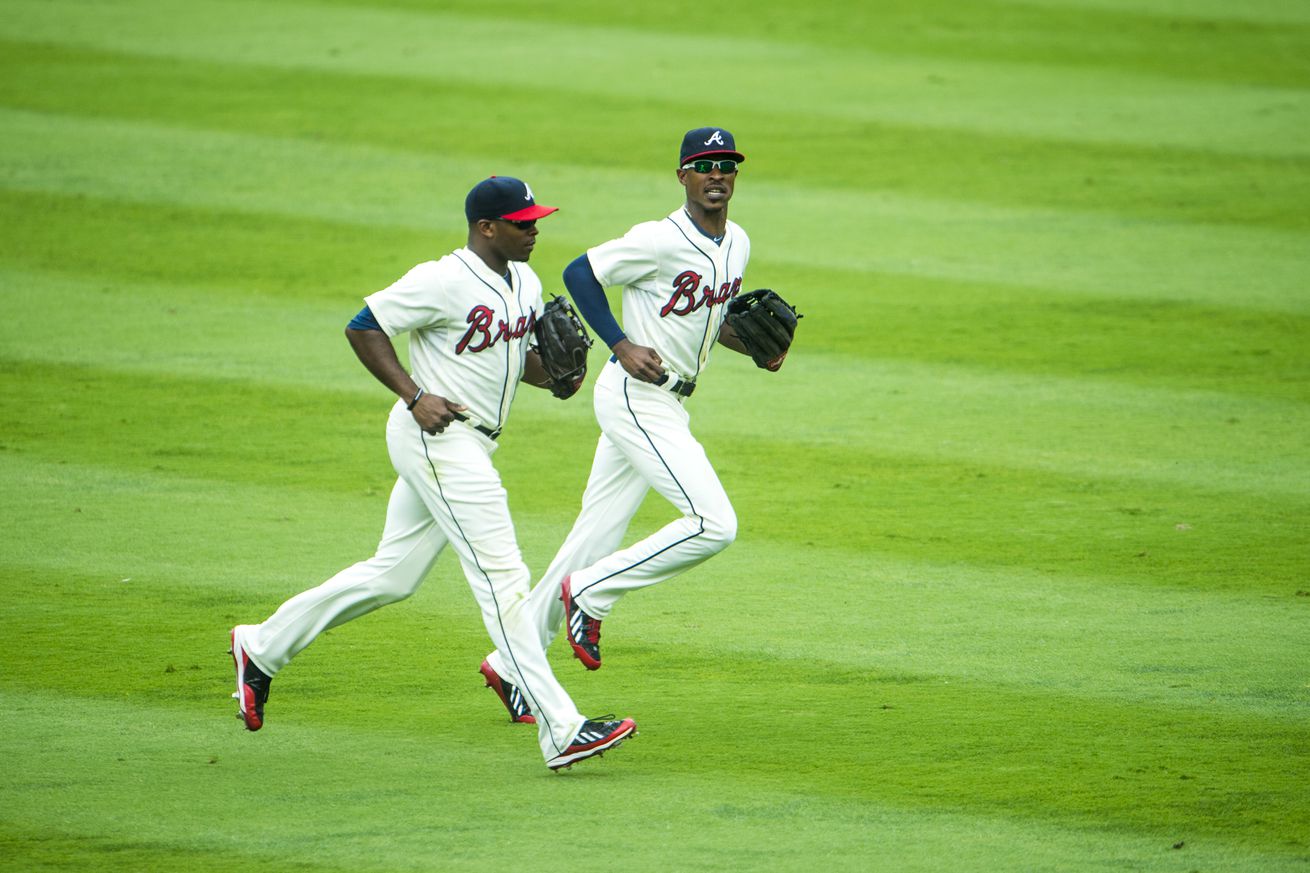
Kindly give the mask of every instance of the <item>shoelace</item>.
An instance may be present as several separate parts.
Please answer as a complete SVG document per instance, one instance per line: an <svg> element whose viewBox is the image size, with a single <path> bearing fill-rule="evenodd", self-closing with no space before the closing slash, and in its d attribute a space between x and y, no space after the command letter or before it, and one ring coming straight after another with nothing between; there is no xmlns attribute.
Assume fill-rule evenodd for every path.
<svg viewBox="0 0 1310 873"><path fill-rule="evenodd" d="M598 644L600 633L601 620L592 618L584 615L582 628L586 641L593 644Z"/></svg>

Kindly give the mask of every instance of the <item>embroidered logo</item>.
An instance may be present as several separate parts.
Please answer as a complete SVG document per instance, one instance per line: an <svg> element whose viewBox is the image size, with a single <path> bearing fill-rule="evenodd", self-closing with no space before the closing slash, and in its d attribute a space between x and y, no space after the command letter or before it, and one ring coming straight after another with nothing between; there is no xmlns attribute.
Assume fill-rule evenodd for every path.
<svg viewBox="0 0 1310 873"><path fill-rule="evenodd" d="M702 275L691 270L685 270L673 280L673 293L660 310L660 317L688 315L703 307L713 307L724 303L740 291L742 278L738 277L730 283L725 281L717 289L710 285L701 285L703 279Z"/></svg>
<svg viewBox="0 0 1310 873"><path fill-rule="evenodd" d="M455 351L457 355L467 352L480 352L494 345L501 340L517 340L532 332L536 322L536 309L529 310L528 316L522 316L511 322L497 319L493 309L484 305L478 305L469 312L465 322L470 326L456 345Z"/></svg>
<svg viewBox="0 0 1310 873"><path fill-rule="evenodd" d="M526 182L524 183L525 189L525 200L532 201L534 200L534 196L530 188Z"/></svg>
<svg viewBox="0 0 1310 873"><path fill-rule="evenodd" d="M724 146L725 144L721 136L721 132L717 130L711 135L711 137L705 141L704 145L708 146L716 143L721 146Z"/></svg>

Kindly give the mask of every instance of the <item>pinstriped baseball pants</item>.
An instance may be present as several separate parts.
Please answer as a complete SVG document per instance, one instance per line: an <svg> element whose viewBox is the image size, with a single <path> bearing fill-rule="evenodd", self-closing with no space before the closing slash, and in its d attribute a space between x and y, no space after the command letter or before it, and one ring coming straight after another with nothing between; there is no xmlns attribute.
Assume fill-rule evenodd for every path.
<svg viewBox="0 0 1310 873"><path fill-rule="evenodd" d="M618 363L609 362L597 377L594 393L595 414L602 430L581 507L573 528L533 592L527 609L546 649L561 629L564 613L559 597L562 580L569 575L576 602L590 616L605 619L624 594L668 579L700 563L727 547L736 538L736 514L701 444L690 434L690 417L677 395L631 378ZM628 548L618 549L631 519L652 487L677 509L681 516ZM498 672L505 659L503 651L492 654L490 663Z"/></svg>
<svg viewBox="0 0 1310 873"><path fill-rule="evenodd" d="M390 455L399 476L391 494L382 538L374 557L347 568L319 586L289 599L264 623L253 626L247 638L249 654L264 671L273 675L323 632L414 594L446 545L450 545L458 557L494 645L503 654L496 672L520 688L537 718L541 751L548 760L565 750L585 721L550 669L535 623L528 613L530 575L517 544L504 487L491 461L497 443L458 421L436 436L424 434L402 403L395 404L388 422L387 438Z"/></svg>

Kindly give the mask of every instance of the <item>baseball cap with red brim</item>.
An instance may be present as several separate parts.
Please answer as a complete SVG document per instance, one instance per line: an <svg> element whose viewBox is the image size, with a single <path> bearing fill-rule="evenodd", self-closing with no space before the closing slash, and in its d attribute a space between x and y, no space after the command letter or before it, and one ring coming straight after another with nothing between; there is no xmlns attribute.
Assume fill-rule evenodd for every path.
<svg viewBox="0 0 1310 873"><path fill-rule="evenodd" d="M688 131L684 136L680 150L679 166L685 165L688 161L703 157L716 156L725 156L744 163L745 156L736 150L734 137L730 132L721 128L704 127Z"/></svg>
<svg viewBox="0 0 1310 873"><path fill-rule="evenodd" d="M529 186L518 178L502 176L493 176L480 182L469 191L465 204L466 217L469 222L500 219L512 221L525 221L539 219L557 211L558 207L538 205Z"/></svg>

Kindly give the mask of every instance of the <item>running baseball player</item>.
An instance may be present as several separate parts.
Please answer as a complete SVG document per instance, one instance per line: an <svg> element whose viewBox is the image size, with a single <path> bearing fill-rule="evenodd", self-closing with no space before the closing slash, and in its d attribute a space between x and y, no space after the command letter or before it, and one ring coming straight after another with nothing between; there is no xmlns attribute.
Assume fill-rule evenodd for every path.
<svg viewBox="0 0 1310 873"><path fill-rule="evenodd" d="M750 252L749 236L727 217L742 156L731 133L719 127L688 131L681 144L677 176L685 190L685 203L663 219L638 224L622 237L591 248L565 268L564 280L583 317L614 353L595 381L594 411L602 430L579 514L568 537L533 592L529 607L546 648L563 622L575 656L591 671L601 667L600 626L623 595L679 574L726 548L736 538L735 512L703 447L691 434L685 401L693 394L716 342L755 358L760 366L776 371L784 360L791 336L765 356L742 341L725 316L741 288ZM630 547L618 550L630 521L651 486L675 507L679 517ZM602 289L622 286L623 329L615 322ZM482 666L503 676L507 669L506 651L493 652Z"/></svg>
<svg viewBox="0 0 1310 873"><path fill-rule="evenodd" d="M633 720L588 720L582 716L551 671L534 621L524 620L531 580L516 541L504 489L491 459L520 380L548 388L538 355L528 345L543 305L541 282L527 264L538 236L537 221L557 209L537 204L527 183L511 177L492 177L477 184L466 197L467 245L436 261L422 262L390 286L365 298L366 305L345 332L363 366L400 398L391 411L387 428L388 451L398 476L390 498L382 537L375 556L288 600L261 624L235 626L231 633L239 716L251 732L262 728L271 679L323 632L413 594L448 543L454 548L500 658L497 673L484 675L505 701L511 691L534 713L541 750L550 769L560 769L614 747L635 732ZM391 338L408 331L413 376L400 365Z"/></svg>

